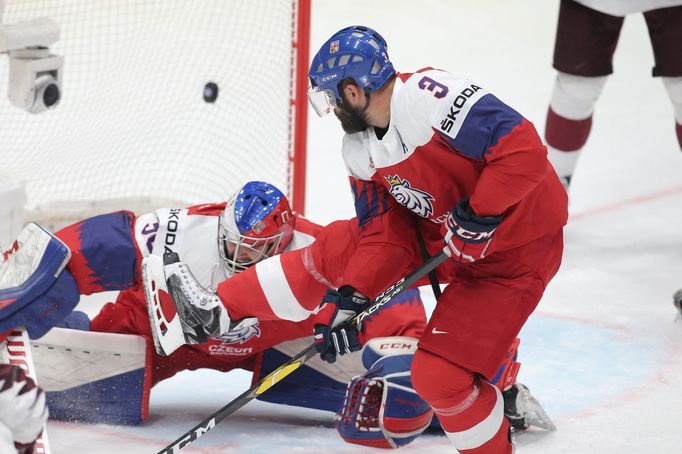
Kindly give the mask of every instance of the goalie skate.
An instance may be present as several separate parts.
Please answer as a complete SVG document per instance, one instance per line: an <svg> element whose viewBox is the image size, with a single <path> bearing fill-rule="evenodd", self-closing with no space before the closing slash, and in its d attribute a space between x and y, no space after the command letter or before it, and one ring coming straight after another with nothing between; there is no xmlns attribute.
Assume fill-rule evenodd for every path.
<svg viewBox="0 0 682 454"><path fill-rule="evenodd" d="M143 282L156 353L167 356L183 345L205 343L210 338L228 331L230 322L227 312L215 294L203 288L196 280L186 265L178 260L177 254L166 254L163 260L157 256L150 256L144 259L141 266Z"/></svg>
<svg viewBox="0 0 682 454"><path fill-rule="evenodd" d="M526 386L520 383L516 383L503 392L504 402L504 412L513 430L517 432L528 429L530 427L537 427L548 431L552 431L556 430L556 426L535 397L530 392Z"/></svg>

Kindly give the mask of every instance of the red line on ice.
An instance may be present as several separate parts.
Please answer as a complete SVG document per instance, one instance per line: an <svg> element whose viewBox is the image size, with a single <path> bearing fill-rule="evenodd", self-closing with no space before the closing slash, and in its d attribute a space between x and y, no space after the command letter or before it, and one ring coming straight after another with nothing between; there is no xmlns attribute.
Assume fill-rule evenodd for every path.
<svg viewBox="0 0 682 454"><path fill-rule="evenodd" d="M682 193L682 186L678 186L650 194L639 196L614 203L591 209L570 215L569 222L580 220L587 217L621 209L640 204L677 195Z"/></svg>

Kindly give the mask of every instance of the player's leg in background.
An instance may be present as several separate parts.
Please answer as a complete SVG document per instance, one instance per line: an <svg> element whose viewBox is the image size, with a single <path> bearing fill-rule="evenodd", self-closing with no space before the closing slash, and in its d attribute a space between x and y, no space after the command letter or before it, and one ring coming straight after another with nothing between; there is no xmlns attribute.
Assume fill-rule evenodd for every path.
<svg viewBox="0 0 682 454"><path fill-rule="evenodd" d="M676 135L681 149L682 149L682 6L676 6L644 12L644 17L648 28L653 50L655 65L653 69L653 76L661 76L674 110Z"/></svg>
<svg viewBox="0 0 682 454"><path fill-rule="evenodd" d="M549 158L567 190L583 147L587 141L591 129L593 112L608 75L612 73L612 60L624 18L607 15L591 9L572 0L561 0L558 21L553 65L558 72L548 110L545 132L545 139L548 146Z"/></svg>

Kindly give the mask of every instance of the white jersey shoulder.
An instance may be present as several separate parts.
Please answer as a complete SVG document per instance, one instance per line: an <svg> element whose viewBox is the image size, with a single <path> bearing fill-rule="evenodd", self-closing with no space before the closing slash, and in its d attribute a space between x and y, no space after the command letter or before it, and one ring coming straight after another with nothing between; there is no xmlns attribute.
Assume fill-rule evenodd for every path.
<svg viewBox="0 0 682 454"><path fill-rule="evenodd" d="M391 112L392 122L400 131L408 149L414 147L423 145L432 138L434 130L455 138L472 106L488 92L471 80L453 75L446 71L432 69L412 74L394 95L391 105Z"/></svg>
<svg viewBox="0 0 682 454"><path fill-rule="evenodd" d="M363 132L344 136L343 157L350 175L358 179L369 180L378 168L385 168L399 163L409 158L417 148L431 141L436 131L455 139L472 106L488 92L470 80L455 76L445 71L429 69L412 75L403 82L401 78L396 79L391 100L390 124L384 136L379 141L372 127Z"/></svg>
<svg viewBox="0 0 682 454"><path fill-rule="evenodd" d="M144 257L150 254L161 256L166 252L177 252L182 262L187 264L196 278L204 287L208 287L228 278L221 261L218 249L219 216L189 214L188 210L184 208L165 208L137 217L135 225L135 238Z"/></svg>
<svg viewBox="0 0 682 454"><path fill-rule="evenodd" d="M590 8L601 12L607 14L615 16L624 16L628 14L639 12L644 12L656 9L665 8L675 6L682 5L682 0L575 0L579 3Z"/></svg>
<svg viewBox="0 0 682 454"><path fill-rule="evenodd" d="M362 132L351 134L345 134L343 138L342 147L342 155L347 169L348 175L358 180L370 181L376 171L372 160L368 152L369 135L370 129Z"/></svg>

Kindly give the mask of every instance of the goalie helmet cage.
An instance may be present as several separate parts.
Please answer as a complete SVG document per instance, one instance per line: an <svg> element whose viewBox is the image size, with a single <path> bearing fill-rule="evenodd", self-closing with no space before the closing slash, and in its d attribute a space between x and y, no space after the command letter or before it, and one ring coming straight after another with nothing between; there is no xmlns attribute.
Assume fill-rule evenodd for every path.
<svg viewBox="0 0 682 454"><path fill-rule="evenodd" d="M3 24L49 16L60 26L60 38L49 50L64 57L61 103L52 110L34 116L11 105L6 95L0 96L0 180L24 181L28 198L26 218L53 228L94 214L128 208L139 214L161 207L223 201L246 181L265 180L287 192L295 211L304 211L307 104L307 70L309 51L310 0L203 0L199 2L179 0L5 0ZM8 84L8 64L0 61L0 87L5 92ZM211 103L210 82L217 86L217 98Z"/></svg>

